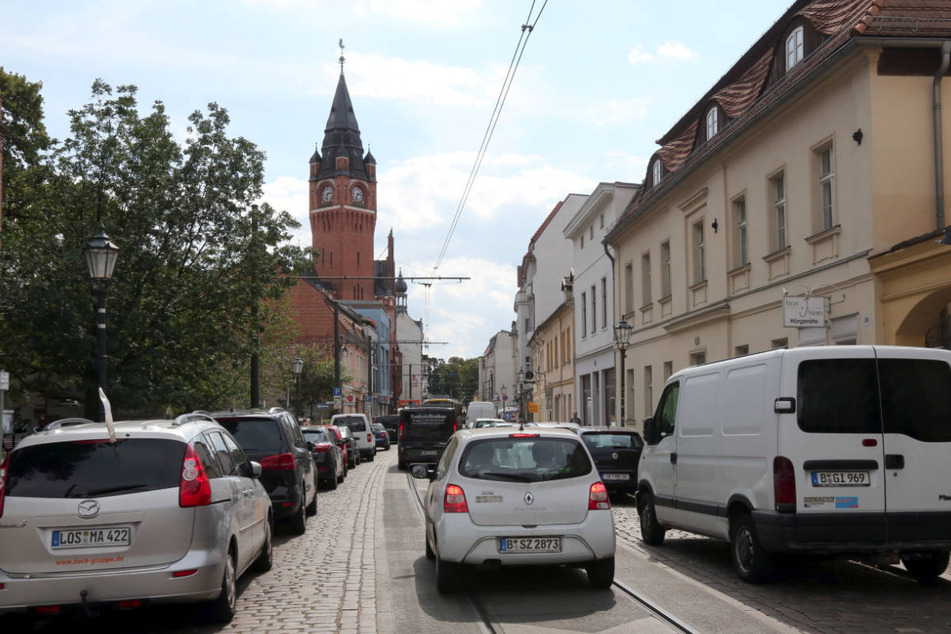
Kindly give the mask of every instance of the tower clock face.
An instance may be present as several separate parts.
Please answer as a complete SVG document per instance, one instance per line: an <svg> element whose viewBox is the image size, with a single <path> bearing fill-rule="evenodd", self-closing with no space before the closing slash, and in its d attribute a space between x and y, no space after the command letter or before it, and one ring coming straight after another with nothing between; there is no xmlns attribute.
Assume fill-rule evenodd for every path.
<svg viewBox="0 0 951 634"><path fill-rule="evenodd" d="M355 187L352 192L352 198L354 202L362 202L364 197L363 191L360 187Z"/></svg>
<svg viewBox="0 0 951 634"><path fill-rule="evenodd" d="M332 198L333 194L333 187L328 185L323 188L321 192L321 198L322 202L330 202Z"/></svg>

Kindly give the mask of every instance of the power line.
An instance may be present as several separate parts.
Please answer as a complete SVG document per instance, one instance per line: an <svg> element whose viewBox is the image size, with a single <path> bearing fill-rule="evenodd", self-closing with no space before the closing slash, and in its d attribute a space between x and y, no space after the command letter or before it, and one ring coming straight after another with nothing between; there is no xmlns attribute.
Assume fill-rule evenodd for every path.
<svg viewBox="0 0 951 634"><path fill-rule="evenodd" d="M493 134L525 48L532 32L547 4L545 0L532 23L531 17L535 4L533 0L526 23L521 26L521 33L507 73L485 132L473 166L445 240L433 269L434 274L441 264L460 218L485 155L489 143Z"/></svg>

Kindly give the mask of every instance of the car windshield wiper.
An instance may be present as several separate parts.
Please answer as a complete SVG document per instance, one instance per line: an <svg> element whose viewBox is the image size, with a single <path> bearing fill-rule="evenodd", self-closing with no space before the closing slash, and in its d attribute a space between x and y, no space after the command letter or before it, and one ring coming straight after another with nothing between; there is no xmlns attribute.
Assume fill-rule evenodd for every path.
<svg viewBox="0 0 951 634"><path fill-rule="evenodd" d="M505 472L486 471L478 473L479 478L484 479L502 480L524 482L530 482L534 480L534 476L529 476L524 474Z"/></svg>
<svg viewBox="0 0 951 634"><path fill-rule="evenodd" d="M105 487L97 489L91 489L87 492L87 496L92 497L105 494L114 493L122 491L130 491L140 489L145 489L149 488L149 485L142 483L137 483L133 484L120 485L109 487Z"/></svg>

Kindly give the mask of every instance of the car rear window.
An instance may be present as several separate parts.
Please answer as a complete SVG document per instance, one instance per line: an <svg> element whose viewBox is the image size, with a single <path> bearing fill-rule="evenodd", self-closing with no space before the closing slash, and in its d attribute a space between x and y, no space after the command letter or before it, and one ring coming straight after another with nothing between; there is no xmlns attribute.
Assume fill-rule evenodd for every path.
<svg viewBox="0 0 951 634"><path fill-rule="evenodd" d="M303 435L306 440L316 443L328 443L332 442L331 438L328 436L328 432L320 430L302 430Z"/></svg>
<svg viewBox="0 0 951 634"><path fill-rule="evenodd" d="M354 416L352 417L343 417L335 418L333 422L338 427L343 426L348 428L355 432L366 431L366 422L362 417Z"/></svg>
<svg viewBox="0 0 951 634"><path fill-rule="evenodd" d="M582 438L586 446L590 449L606 448L617 449L629 448L634 449L638 449L642 448L644 443L640 436L634 433L604 432L591 432L582 434Z"/></svg>
<svg viewBox="0 0 951 634"><path fill-rule="evenodd" d="M179 487L186 444L177 440L150 438L131 438L111 443L107 440L91 442L87 441L49 443L20 448L10 455L6 495L14 497L64 498L104 497Z"/></svg>
<svg viewBox="0 0 951 634"><path fill-rule="evenodd" d="M281 435L278 421L270 418L239 418L231 419L221 418L217 421L229 431L245 452L259 451L264 452L280 452L282 448Z"/></svg>
<svg viewBox="0 0 951 634"><path fill-rule="evenodd" d="M470 443L460 456L459 471L462 476L476 479L527 482L573 478L589 474L592 469L591 461L581 444L573 439L551 438L518 435L514 436L481 440Z"/></svg>
<svg viewBox="0 0 951 634"><path fill-rule="evenodd" d="M403 439L409 441L436 441L445 442L457 428L457 419L455 411L450 408L420 408L418 409L409 409L401 411L401 422L403 426Z"/></svg>

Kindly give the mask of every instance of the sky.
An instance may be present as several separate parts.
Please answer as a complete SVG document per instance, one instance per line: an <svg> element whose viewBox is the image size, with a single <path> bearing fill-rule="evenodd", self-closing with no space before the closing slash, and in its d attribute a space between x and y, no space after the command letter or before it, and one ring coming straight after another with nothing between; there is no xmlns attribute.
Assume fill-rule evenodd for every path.
<svg viewBox="0 0 951 634"><path fill-rule="evenodd" d="M385 257L387 235L392 229L396 264L405 277L467 278L408 282L409 316L422 321L430 357L481 357L494 334L512 327L518 268L532 237L555 206L570 194L590 194L599 182L641 183L657 142L791 5L789 0L329 0L0 0L0 67L43 83L47 131L61 141L69 135L67 112L88 102L93 81L137 86L140 111L146 115L156 99L163 102L178 138L185 139L188 115L215 102L231 115L229 135L246 137L266 153L264 200L301 222L293 243L311 247L308 202L308 160L322 139L341 68L339 42L343 40L344 72L364 145L377 160L378 202L375 247L377 260ZM518 49L522 53L500 112L492 117ZM496 123L472 186L466 189L491 121Z"/></svg>

